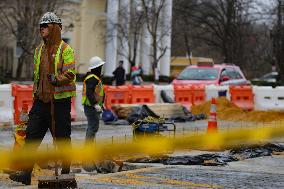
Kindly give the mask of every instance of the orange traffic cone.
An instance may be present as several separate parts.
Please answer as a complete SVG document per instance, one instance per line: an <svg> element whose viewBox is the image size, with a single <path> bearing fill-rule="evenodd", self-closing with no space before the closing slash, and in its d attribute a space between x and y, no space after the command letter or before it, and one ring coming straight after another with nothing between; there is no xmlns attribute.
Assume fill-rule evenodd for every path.
<svg viewBox="0 0 284 189"><path fill-rule="evenodd" d="M210 113L208 123L207 132L210 133L217 132L217 117L216 108L217 110L216 103L216 99L214 98L212 98L211 103Z"/></svg>

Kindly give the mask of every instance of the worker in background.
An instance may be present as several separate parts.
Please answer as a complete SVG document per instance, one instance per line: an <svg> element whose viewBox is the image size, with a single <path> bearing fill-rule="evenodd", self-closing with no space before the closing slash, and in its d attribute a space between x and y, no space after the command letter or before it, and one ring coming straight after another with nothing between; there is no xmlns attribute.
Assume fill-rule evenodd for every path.
<svg viewBox="0 0 284 189"><path fill-rule="evenodd" d="M123 61L121 61L123 60L119 61L119 65L115 70L113 73L115 82L116 84L116 86L124 85L125 83L125 69L123 67Z"/></svg>
<svg viewBox="0 0 284 189"><path fill-rule="evenodd" d="M48 129L49 129L58 142L62 140L67 147L71 147L71 114L71 97L75 96L76 92L75 79L76 81L75 70L75 62L73 49L61 39L61 34L62 24L61 19L51 12L47 12L43 16L40 21L39 29L43 42L36 48L34 56L34 68L33 105L29 113L29 118L26 132L26 136L24 148L28 148L32 154L37 149L44 137ZM19 172L10 174L10 179L30 186L31 181L31 175L33 168L35 162L24 162L29 165L23 170ZM70 170L70 160L63 160L61 174L69 174ZM55 123L55 132L52 132L52 119ZM60 145L57 145L59 150L64 147Z"/></svg>
<svg viewBox="0 0 284 189"><path fill-rule="evenodd" d="M104 96L103 84L102 83L101 78L102 66L106 63L99 58L100 57L95 56L90 59L89 63L90 65L88 69L90 70L86 75L84 80L83 89L82 100L82 104L84 107L84 112L87 118L88 124L87 130L86 133L86 142L90 142L92 143L95 137L99 127L99 117L102 112Z"/></svg>
<svg viewBox="0 0 284 189"><path fill-rule="evenodd" d="M102 68L105 63L105 62L101 60L102 59L96 56L90 59L89 64L89 72L86 74L83 85L82 104L84 107L84 112L87 118L88 125L87 127L85 140L87 145L92 145L94 141L97 132L99 128L99 122L100 114L102 113L103 107L104 94L103 85L101 80L101 76ZM94 162L88 162L83 164L83 169L89 172L91 172L95 170L95 166Z"/></svg>

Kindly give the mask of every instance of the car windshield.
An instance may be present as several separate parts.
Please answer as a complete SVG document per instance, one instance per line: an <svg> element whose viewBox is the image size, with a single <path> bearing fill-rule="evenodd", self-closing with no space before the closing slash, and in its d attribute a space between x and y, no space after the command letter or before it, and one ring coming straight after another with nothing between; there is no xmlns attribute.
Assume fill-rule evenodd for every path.
<svg viewBox="0 0 284 189"><path fill-rule="evenodd" d="M273 72L271 73L266 74L263 76L259 78L261 79L276 79L277 77L277 73Z"/></svg>
<svg viewBox="0 0 284 189"><path fill-rule="evenodd" d="M210 68L187 68L181 72L177 78L179 80L216 80L218 76L218 69Z"/></svg>

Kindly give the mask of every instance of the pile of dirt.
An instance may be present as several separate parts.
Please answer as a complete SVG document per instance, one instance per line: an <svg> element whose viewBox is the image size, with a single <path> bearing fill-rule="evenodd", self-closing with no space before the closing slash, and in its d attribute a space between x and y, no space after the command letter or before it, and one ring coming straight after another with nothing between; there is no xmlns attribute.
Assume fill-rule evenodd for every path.
<svg viewBox="0 0 284 189"><path fill-rule="evenodd" d="M222 97L217 99L217 118L221 120L234 121L242 121L263 122L270 122L275 121L284 120L284 112L270 111L245 111L239 108L224 97ZM199 114L204 113L209 116L210 111L211 101L208 101L200 105L192 106L191 110L193 114Z"/></svg>

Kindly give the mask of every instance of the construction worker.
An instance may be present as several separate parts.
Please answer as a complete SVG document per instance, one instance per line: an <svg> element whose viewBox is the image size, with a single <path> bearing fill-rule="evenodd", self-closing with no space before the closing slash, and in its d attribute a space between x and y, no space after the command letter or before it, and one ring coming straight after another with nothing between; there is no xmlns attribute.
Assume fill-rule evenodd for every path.
<svg viewBox="0 0 284 189"><path fill-rule="evenodd" d="M88 69L90 70L86 75L84 81L82 99L82 104L84 107L84 112L87 118L88 124L88 126L86 132L86 141L88 144L88 142L92 143L98 130L99 126L99 117L103 107L104 93L103 87L101 79L101 75L102 67L105 63L105 62L101 60L102 59L96 56L90 59L89 63L90 65Z"/></svg>
<svg viewBox="0 0 284 189"><path fill-rule="evenodd" d="M66 43L62 40L61 35L62 24L61 19L51 12L46 12L40 20L40 34L43 40L43 42L35 49L34 60L34 77L33 96L34 100L33 105L29 113L29 119L26 131L26 138L24 148L31 150L30 154L37 149L49 128L55 141L63 141L65 145L71 147L71 114L71 97L75 96L76 92L75 79L75 65L73 49ZM24 162L29 164L20 172L10 174L10 179L19 182L21 182L26 185L30 185L31 181L31 175L33 168L35 162ZM62 167L61 174L68 174L70 171L70 160L62 160ZM58 145L59 150L64 146Z"/></svg>
<svg viewBox="0 0 284 189"><path fill-rule="evenodd" d="M82 104L84 107L84 112L87 118L88 124L86 132L86 136L85 139L86 145L92 145L94 141L97 132L99 128L99 118L103 108L104 92L102 83L101 79L101 75L102 67L105 63L105 62L101 60L102 59L96 56L90 59L89 64L89 69L88 67L89 72L87 72L84 80L82 98ZM95 171L96 167L94 162L83 162L82 167L85 171L90 172Z"/></svg>

